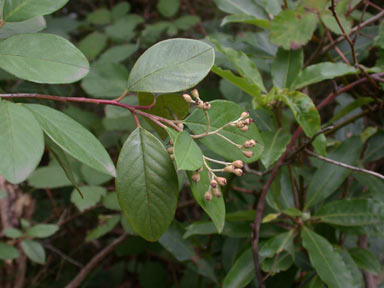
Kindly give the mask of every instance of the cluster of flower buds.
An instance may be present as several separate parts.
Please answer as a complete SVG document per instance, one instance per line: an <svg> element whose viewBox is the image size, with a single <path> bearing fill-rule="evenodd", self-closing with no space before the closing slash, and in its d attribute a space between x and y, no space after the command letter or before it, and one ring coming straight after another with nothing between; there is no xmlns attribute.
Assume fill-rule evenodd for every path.
<svg viewBox="0 0 384 288"><path fill-rule="evenodd" d="M212 200L213 196L213 195L219 198L220 196L221 198L221 193L219 188L218 185L223 186L224 186L228 183L227 182L226 178L222 177L219 177L215 176L212 180L211 178L210 185L208 190L204 195L205 199L208 201Z"/></svg>
<svg viewBox="0 0 384 288"><path fill-rule="evenodd" d="M244 165L243 161L239 160L235 160L229 165L228 165L224 168L224 172L232 173L236 175L237 176L242 176L244 173L242 169L244 166Z"/></svg>
<svg viewBox="0 0 384 288"><path fill-rule="evenodd" d="M244 132L248 131L249 127L249 125L253 123L255 121L251 118L249 118L249 112L242 112L241 116L240 117L237 121L233 122L232 125L233 126L237 127L238 129Z"/></svg>
<svg viewBox="0 0 384 288"><path fill-rule="evenodd" d="M185 101L189 103L195 104L198 109L207 110L208 110L211 108L211 104L209 102L205 102L200 99L198 90L196 89L195 89L191 91L191 95L187 94L186 93L182 95Z"/></svg>

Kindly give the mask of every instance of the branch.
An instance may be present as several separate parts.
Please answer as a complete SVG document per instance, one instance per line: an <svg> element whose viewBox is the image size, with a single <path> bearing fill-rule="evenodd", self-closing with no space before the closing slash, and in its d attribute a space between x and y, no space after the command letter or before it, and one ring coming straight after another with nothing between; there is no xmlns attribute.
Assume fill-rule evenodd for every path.
<svg viewBox="0 0 384 288"><path fill-rule="evenodd" d="M313 152L307 149L305 149L305 152L311 156L312 156L323 161L330 163L334 165L349 169L355 171L362 173L368 174L384 180L384 175L382 175L376 172L362 168L357 167L353 166L340 162L324 157Z"/></svg>
<svg viewBox="0 0 384 288"><path fill-rule="evenodd" d="M102 250L94 257L92 259L78 274L66 287L67 288L74 288L79 287L79 286L85 279L90 272L109 254L118 246L125 240L128 235L129 234L125 233L116 239Z"/></svg>

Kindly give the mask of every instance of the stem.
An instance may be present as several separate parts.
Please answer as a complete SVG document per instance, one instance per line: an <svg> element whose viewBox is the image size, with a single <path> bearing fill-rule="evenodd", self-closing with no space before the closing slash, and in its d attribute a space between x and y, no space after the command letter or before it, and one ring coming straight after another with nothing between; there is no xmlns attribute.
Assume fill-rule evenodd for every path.
<svg viewBox="0 0 384 288"><path fill-rule="evenodd" d="M223 135L219 133L215 134L220 137L226 141L240 149L242 148L242 145L240 145L234 142L228 138Z"/></svg>
<svg viewBox="0 0 384 288"><path fill-rule="evenodd" d="M230 165L231 163L232 162L227 162L221 161L214 159L204 156L203 156L205 160L209 160L208 161L224 165Z"/></svg>

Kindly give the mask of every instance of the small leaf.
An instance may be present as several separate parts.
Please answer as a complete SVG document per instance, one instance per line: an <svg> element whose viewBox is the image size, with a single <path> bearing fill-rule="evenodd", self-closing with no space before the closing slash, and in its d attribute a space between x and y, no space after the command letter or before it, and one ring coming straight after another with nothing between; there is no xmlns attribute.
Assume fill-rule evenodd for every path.
<svg viewBox="0 0 384 288"><path fill-rule="evenodd" d="M103 51L107 44L107 37L105 34L98 32L94 32L89 34L78 43L78 47L83 54L87 57L88 60L92 60L94 59Z"/></svg>
<svg viewBox="0 0 384 288"><path fill-rule="evenodd" d="M18 258L20 255L19 251L16 248L5 243L0 242L0 259L3 260L12 260Z"/></svg>
<svg viewBox="0 0 384 288"><path fill-rule="evenodd" d="M375 256L368 250L363 248L356 247L354 248L348 250L350 251L348 251L355 262L360 268L370 273L372 273L376 275L380 275L381 271L381 266L379 262Z"/></svg>
<svg viewBox="0 0 384 288"><path fill-rule="evenodd" d="M294 256L294 246L293 242L295 235L294 230L290 230L290 231L285 233L279 234L269 239L261 245L259 251L259 255L262 257L268 257L266 258L272 257L276 254L280 254L284 251L288 252L290 255Z"/></svg>
<svg viewBox="0 0 384 288"><path fill-rule="evenodd" d="M223 283L223 288L241 288L245 287L254 279L255 275L255 270L254 266L252 248L246 250L238 257L228 273L225 277Z"/></svg>
<svg viewBox="0 0 384 288"><path fill-rule="evenodd" d="M119 222L122 216L118 215L113 215L115 216L111 216L109 219L102 221L105 223L98 224L100 225L88 233L86 238L86 242L89 242L100 238L108 233L113 229L114 229Z"/></svg>
<svg viewBox="0 0 384 288"><path fill-rule="evenodd" d="M221 27L229 23L242 23L251 24L261 28L269 29L270 27L270 22L269 20L261 19L256 18L253 16L242 14L236 14L232 15L225 16L221 23Z"/></svg>
<svg viewBox="0 0 384 288"><path fill-rule="evenodd" d="M345 116L349 114L349 113L362 106L370 103L374 101L374 99L370 97L362 97L357 99L351 103L345 106L340 110L336 113L334 115L328 122L329 123L333 123Z"/></svg>
<svg viewBox="0 0 384 288"><path fill-rule="evenodd" d="M23 234L24 233L20 230L15 228L10 227L12 228L8 228L4 230L4 234L6 237L13 238L13 239L20 238Z"/></svg>
<svg viewBox="0 0 384 288"><path fill-rule="evenodd" d="M114 46L110 48L100 56L100 61L105 62L110 62L119 63L124 61L129 58L132 54L136 52L138 48L137 45L133 44L122 44L124 45L120 45Z"/></svg>
<svg viewBox="0 0 384 288"><path fill-rule="evenodd" d="M81 196L76 189L72 191L71 196L71 201L81 212L94 206L98 203L99 203L102 198L106 193L106 192L105 188L97 186L82 186L81 189L81 194L82 192Z"/></svg>
<svg viewBox="0 0 384 288"><path fill-rule="evenodd" d="M115 20L115 21L121 18L127 14L131 9L131 4L127 2L120 2L113 6L111 13L112 13L113 20Z"/></svg>
<svg viewBox="0 0 384 288"><path fill-rule="evenodd" d="M0 43L0 67L10 73L20 78L37 83L62 84L76 82L85 76L89 71L89 65L87 60L83 54L71 43L65 39L53 34L23 34L15 35L1 42Z"/></svg>
<svg viewBox="0 0 384 288"><path fill-rule="evenodd" d="M175 16L179 10L180 2L179 0L159 0L156 9L157 7L157 9L161 15L167 18L170 18Z"/></svg>
<svg viewBox="0 0 384 288"><path fill-rule="evenodd" d="M275 257L267 258L264 259L261 265L262 270L273 274L279 273L279 272L288 270L292 265L294 262L292 257L289 253L285 252L281 252L283 253L277 254L276 253Z"/></svg>
<svg viewBox="0 0 384 288"><path fill-rule="evenodd" d="M17 34L28 33L33 33L38 32L46 28L46 22L43 16L38 16L33 18L32 18L25 21L11 23L13 22L6 22L0 31L0 39L5 39Z"/></svg>
<svg viewBox="0 0 384 288"><path fill-rule="evenodd" d="M321 221L326 223L344 226L360 226L375 225L384 224L384 204L378 201L370 199L347 199L345 200L339 200L328 203L318 210L315 216L320 218Z"/></svg>
<svg viewBox="0 0 384 288"><path fill-rule="evenodd" d="M280 88L289 88L295 80L301 70L303 63L304 56L302 49L294 50L285 50L280 47L272 64L272 70L271 70L273 78L273 84Z"/></svg>
<svg viewBox="0 0 384 288"><path fill-rule="evenodd" d="M204 167L200 174L200 181L196 183L192 179L193 172L187 172L189 179L191 187L192 192L195 199L198 203L209 216L212 220L218 232L221 233L224 227L225 221L225 205L223 197L218 197L220 198L214 196L211 201L207 201L204 197L204 195L208 190L210 186L210 180L207 169Z"/></svg>
<svg viewBox="0 0 384 288"><path fill-rule="evenodd" d="M178 182L176 173L171 160L164 146L157 138L147 131L142 128L137 128L127 139L120 153L117 168L118 175L116 181L116 186L119 202L123 212L132 228L141 236L149 241L157 241L168 228L173 219L176 208L178 196Z"/></svg>
<svg viewBox="0 0 384 288"><path fill-rule="evenodd" d="M8 22L18 22L26 20L32 18L36 16L41 16L53 13L63 7L69 0L54 0L56 1L48 0L4 0L4 6L2 9L2 17L3 21Z"/></svg>
<svg viewBox="0 0 384 288"><path fill-rule="evenodd" d="M42 131L31 112L23 107L22 105L2 100L0 103L0 154L0 174L11 183L17 184L23 182L37 166L41 159L44 149L44 140Z"/></svg>
<svg viewBox="0 0 384 288"><path fill-rule="evenodd" d="M364 157L363 162L369 162L378 160L384 157L384 132L382 131L377 132L368 142L367 148L366 149L364 153Z"/></svg>
<svg viewBox="0 0 384 288"><path fill-rule="evenodd" d="M173 22L175 26L179 29L186 31L192 28L198 24L201 20L199 16L193 15L184 15L186 16L181 16L181 17L177 19Z"/></svg>
<svg viewBox="0 0 384 288"><path fill-rule="evenodd" d="M116 192L112 192L110 193L109 193L104 197L102 202L104 207L108 209L113 210L121 211L118 201L117 194Z"/></svg>
<svg viewBox="0 0 384 288"><path fill-rule="evenodd" d="M133 38L134 38L137 34L135 30L137 26L138 25L145 21L144 20L141 16L134 14L128 14L130 15L123 16L117 20L117 22L113 24L106 27L105 31L107 35L115 41L127 43L128 42Z"/></svg>
<svg viewBox="0 0 384 288"><path fill-rule="evenodd" d="M177 166L179 170L184 170L193 171L198 169L203 166L203 155L201 150L195 142L187 131L182 131L176 138L174 145L174 154Z"/></svg>
<svg viewBox="0 0 384 288"><path fill-rule="evenodd" d="M301 72L296 79L292 85L292 88L299 89L309 85L323 81L328 79L332 79L338 77L346 75L355 74L359 71L355 68L346 64L342 63L322 62L324 63L315 64L307 67L303 70Z"/></svg>
<svg viewBox="0 0 384 288"><path fill-rule="evenodd" d="M28 179L28 184L33 187L41 189L45 189L47 188L51 189L64 187L68 186L72 186L72 184L67 177L64 171L61 167L54 165L56 166L50 166L42 167L37 169L32 173Z"/></svg>
<svg viewBox="0 0 384 288"><path fill-rule="evenodd" d="M27 230L26 234L31 237L38 238L46 238L51 236L54 234L59 230L59 226L52 224L40 224L33 226Z"/></svg>
<svg viewBox="0 0 384 288"><path fill-rule="evenodd" d="M342 35L343 33L340 27L335 18L332 14L331 11L325 11L325 12L321 14L321 19L324 24L333 32L337 34ZM349 35L351 31L351 26L352 22L347 20L347 19L344 15L340 14L339 13L338 18L347 35Z"/></svg>
<svg viewBox="0 0 384 288"><path fill-rule="evenodd" d="M230 14L243 14L253 16L257 18L264 19L268 19L268 16L264 10L262 4L260 4L254 1L250 0L215 0L217 7L221 10Z"/></svg>
<svg viewBox="0 0 384 288"><path fill-rule="evenodd" d="M352 277L345 263L340 255L326 239L304 226L301 232L301 236L304 248L308 251L311 263L322 280L330 287L336 287L340 288L349 287L353 287Z"/></svg>
<svg viewBox="0 0 384 288"><path fill-rule="evenodd" d="M86 19L89 23L97 25L105 25L110 23L111 21L112 16L110 11L108 9L104 8L99 8L101 9L97 9L88 14L87 15Z"/></svg>
<svg viewBox="0 0 384 288"><path fill-rule="evenodd" d="M214 49L206 43L195 40L178 38L162 41L146 50L137 61L131 71L128 81L128 90L136 92L169 93L185 90L195 86L208 74L214 63Z"/></svg>
<svg viewBox="0 0 384 288"><path fill-rule="evenodd" d="M26 239L21 241L21 246L23 250L29 259L34 262L42 265L45 264L46 259L46 255L45 251L43 247L39 242L31 240Z"/></svg>
<svg viewBox="0 0 384 288"><path fill-rule="evenodd" d="M51 140L56 143L59 147L72 156L83 163L99 171L115 177L116 173L114 165L106 150L93 134L71 118L61 112L46 106L35 104L27 104L26 106L34 115L45 132Z"/></svg>
<svg viewBox="0 0 384 288"><path fill-rule="evenodd" d="M285 131L281 128L274 132L264 131L261 134L264 141L264 146L265 148L261 156L261 160L264 166L268 169L271 165L275 163L285 151L286 147L290 140L291 136L289 132Z"/></svg>

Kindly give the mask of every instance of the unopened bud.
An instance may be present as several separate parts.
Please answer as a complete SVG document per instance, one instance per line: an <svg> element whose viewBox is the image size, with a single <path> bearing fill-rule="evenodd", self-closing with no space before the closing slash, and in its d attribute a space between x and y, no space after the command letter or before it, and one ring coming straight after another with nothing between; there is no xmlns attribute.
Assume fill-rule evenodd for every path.
<svg viewBox="0 0 384 288"><path fill-rule="evenodd" d="M235 160L237 161L233 161L232 164L234 167L239 168L243 168L244 164L243 161L239 160Z"/></svg>
<svg viewBox="0 0 384 288"><path fill-rule="evenodd" d="M198 183L200 180L200 173L196 172L198 173L194 173L191 177L192 180L196 183Z"/></svg>
<svg viewBox="0 0 384 288"><path fill-rule="evenodd" d="M211 109L211 104L209 102L205 102L204 104L203 102L203 108L204 110L208 110Z"/></svg>
<svg viewBox="0 0 384 288"><path fill-rule="evenodd" d="M224 172L233 173L235 169L236 168L232 165L229 165L224 168Z"/></svg>
<svg viewBox="0 0 384 288"><path fill-rule="evenodd" d="M197 100L196 101L196 107L199 109L204 109L204 102L199 99Z"/></svg>
<svg viewBox="0 0 384 288"><path fill-rule="evenodd" d="M242 112L241 115L240 119L241 117L241 119L245 119L249 117L249 112Z"/></svg>
<svg viewBox="0 0 384 288"><path fill-rule="evenodd" d="M210 183L211 187L216 188L217 186L217 181L213 179L210 181Z"/></svg>
<svg viewBox="0 0 384 288"><path fill-rule="evenodd" d="M243 121L239 121L236 123L236 127L241 129L241 128L245 127L245 125Z"/></svg>
<svg viewBox="0 0 384 288"><path fill-rule="evenodd" d="M171 153L170 158L172 161L176 159L175 158L174 154L172 154Z"/></svg>
<svg viewBox="0 0 384 288"><path fill-rule="evenodd" d="M182 96L186 102L191 103L193 101L191 96L188 94L183 94Z"/></svg>
<svg viewBox="0 0 384 288"><path fill-rule="evenodd" d="M239 129L244 132L248 131L249 127L247 126L245 126Z"/></svg>
<svg viewBox="0 0 384 288"><path fill-rule="evenodd" d="M209 190L204 194L204 197L207 201L211 201L212 199L212 194L211 190Z"/></svg>
<svg viewBox="0 0 384 288"><path fill-rule="evenodd" d="M199 98L199 93L197 89L193 89L191 92L191 94L195 99L199 99L200 97Z"/></svg>
<svg viewBox="0 0 384 288"><path fill-rule="evenodd" d="M173 154L174 152L174 147L169 147L167 150L169 154Z"/></svg>
<svg viewBox="0 0 384 288"><path fill-rule="evenodd" d="M242 146L245 148L251 148L256 146L257 142L253 139L247 141L245 141Z"/></svg>
<svg viewBox="0 0 384 288"><path fill-rule="evenodd" d="M244 120L243 119L244 124L248 126L249 125L252 123L252 119L248 118Z"/></svg>
<svg viewBox="0 0 384 288"><path fill-rule="evenodd" d="M245 157L250 158L253 156L253 152L249 150L244 150L246 151L242 151Z"/></svg>
<svg viewBox="0 0 384 288"><path fill-rule="evenodd" d="M184 128L184 124L182 122L178 122L180 123L177 123L177 127L179 127L182 131Z"/></svg>
<svg viewBox="0 0 384 288"><path fill-rule="evenodd" d="M227 179L223 177L217 177L216 179L217 183L221 186L225 186L227 183Z"/></svg>
<svg viewBox="0 0 384 288"><path fill-rule="evenodd" d="M214 188L213 190L213 194L217 197L219 197L217 198L221 197L221 193L219 189L218 188Z"/></svg>
<svg viewBox="0 0 384 288"><path fill-rule="evenodd" d="M171 138L169 141L169 143L172 147L174 144Z"/></svg>
<svg viewBox="0 0 384 288"><path fill-rule="evenodd" d="M236 168L234 171L234 174L237 176L242 176L243 175L243 171L240 169Z"/></svg>

